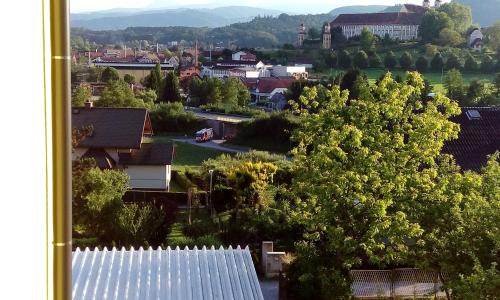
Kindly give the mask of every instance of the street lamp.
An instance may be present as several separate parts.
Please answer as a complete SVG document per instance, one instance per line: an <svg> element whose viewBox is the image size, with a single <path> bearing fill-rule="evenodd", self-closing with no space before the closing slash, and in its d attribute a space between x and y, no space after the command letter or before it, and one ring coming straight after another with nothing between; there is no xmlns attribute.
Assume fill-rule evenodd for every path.
<svg viewBox="0 0 500 300"><path fill-rule="evenodd" d="M212 192L213 175L213 171L215 170L209 170L210 177L210 181L209 198L209 204L210 214L212 217L213 213L213 209Z"/></svg>

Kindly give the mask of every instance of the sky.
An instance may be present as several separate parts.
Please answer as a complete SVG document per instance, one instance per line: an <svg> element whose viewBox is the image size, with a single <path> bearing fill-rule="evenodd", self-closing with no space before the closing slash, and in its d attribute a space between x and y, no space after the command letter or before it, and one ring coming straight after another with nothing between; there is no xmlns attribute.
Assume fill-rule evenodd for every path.
<svg viewBox="0 0 500 300"><path fill-rule="evenodd" d="M351 5L391 5L407 3L417 4L421 4L423 0L352 0L348 1L344 0L247 0L69 0L71 12L74 13L94 11L99 11L120 8L155 9L166 8L181 8L204 7L212 8L216 7L238 5L257 7L261 8L276 9L281 11L299 13L325 13L337 7Z"/></svg>

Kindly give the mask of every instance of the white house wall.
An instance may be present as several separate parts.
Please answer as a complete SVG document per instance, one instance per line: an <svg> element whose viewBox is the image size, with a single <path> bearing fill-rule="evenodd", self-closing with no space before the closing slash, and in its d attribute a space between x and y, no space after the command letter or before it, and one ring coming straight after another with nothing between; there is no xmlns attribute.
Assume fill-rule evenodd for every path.
<svg viewBox="0 0 500 300"><path fill-rule="evenodd" d="M170 166L128 166L123 170L129 175L129 182L130 188L135 189L161 189L166 190L168 189L171 177L171 170Z"/></svg>

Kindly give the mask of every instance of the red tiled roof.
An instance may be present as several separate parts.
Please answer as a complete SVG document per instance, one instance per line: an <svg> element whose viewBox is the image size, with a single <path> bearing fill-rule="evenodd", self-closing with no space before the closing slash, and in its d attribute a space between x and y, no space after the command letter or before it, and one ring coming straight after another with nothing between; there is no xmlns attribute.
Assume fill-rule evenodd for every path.
<svg viewBox="0 0 500 300"><path fill-rule="evenodd" d="M500 151L500 108L471 108L462 108L462 114L452 119L452 121L459 124L461 129L458 139L446 143L443 151L454 156L458 164L465 170L478 170L486 164L487 160L487 156L492 154L497 151ZM474 110L478 111L481 117L476 120L470 120L466 113L470 110Z"/></svg>
<svg viewBox="0 0 500 300"><path fill-rule="evenodd" d="M332 23L331 21L331 26L334 27L345 25L384 25L388 24L407 25L419 25L421 22L422 14L412 13L369 13L365 14L340 14Z"/></svg>
<svg viewBox="0 0 500 300"><path fill-rule="evenodd" d="M250 89L254 90L258 89L260 93L270 93L279 88L289 88L295 80L293 77L282 77L278 78L274 77L268 77L270 78L250 79L246 78L242 78L242 82Z"/></svg>

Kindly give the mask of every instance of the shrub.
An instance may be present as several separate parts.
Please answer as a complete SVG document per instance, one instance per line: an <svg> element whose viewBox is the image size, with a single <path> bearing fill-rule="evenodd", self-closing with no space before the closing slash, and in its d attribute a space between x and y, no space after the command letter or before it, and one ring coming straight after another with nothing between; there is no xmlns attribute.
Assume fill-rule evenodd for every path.
<svg viewBox="0 0 500 300"><path fill-rule="evenodd" d="M187 191L189 188L193 188L197 186L183 173L175 172L174 173L174 179L180 187Z"/></svg>
<svg viewBox="0 0 500 300"><path fill-rule="evenodd" d="M416 64L416 69L420 72L425 72L428 68L428 63L427 59L423 56L421 56L417 59Z"/></svg>
<svg viewBox="0 0 500 300"><path fill-rule="evenodd" d="M350 55L346 50L344 50L340 52L338 59L338 64L340 68L346 69L350 68L352 63Z"/></svg>
<svg viewBox="0 0 500 300"><path fill-rule="evenodd" d="M477 71L479 67L479 65L475 58L471 55L469 55L466 60L464 65L464 69L467 71L474 72L472 71Z"/></svg>
<svg viewBox="0 0 500 300"><path fill-rule="evenodd" d="M444 65L444 61L442 55L439 53L437 53L433 58L431 62L431 69L434 71L440 71L443 69Z"/></svg>
<svg viewBox="0 0 500 300"><path fill-rule="evenodd" d="M197 118L192 112L186 112L182 104L178 102L172 103L162 103L156 106L150 113L152 125L156 132L163 133L180 133L189 135L206 126L206 122Z"/></svg>
<svg viewBox="0 0 500 300"><path fill-rule="evenodd" d="M209 219L196 219L192 221L192 224L185 224L183 228L183 232L186 236L195 237L203 236L212 232L215 230L214 225Z"/></svg>
<svg viewBox="0 0 500 300"><path fill-rule="evenodd" d="M490 73L494 71L495 67L493 59L488 55L485 55L482 60L481 65L481 71L486 73Z"/></svg>
<svg viewBox="0 0 500 300"><path fill-rule="evenodd" d="M209 248L213 246L216 248L223 246L223 242L221 241L219 237L214 234L208 234L199 237L194 240L194 244L199 248L201 248L205 245L208 249Z"/></svg>
<svg viewBox="0 0 500 300"><path fill-rule="evenodd" d="M460 68L461 70L462 66L459 57L455 54L451 54L446 62L445 68L448 70L455 69L459 70Z"/></svg>
<svg viewBox="0 0 500 300"><path fill-rule="evenodd" d="M368 67L368 56L365 51L361 50L362 51L357 52L354 58L354 66L355 66L361 69L364 69Z"/></svg>
<svg viewBox="0 0 500 300"><path fill-rule="evenodd" d="M411 69L413 64L413 60L412 56L409 52L405 51L400 58L399 62L401 67L406 70L410 70Z"/></svg>
<svg viewBox="0 0 500 300"><path fill-rule="evenodd" d="M397 59L395 55L392 51L391 51L387 53L384 60L384 64L386 68L391 69L395 68L397 64Z"/></svg>
<svg viewBox="0 0 500 300"><path fill-rule="evenodd" d="M195 245L195 241L193 238L184 236L181 236L177 237L169 238L167 241L167 245L172 248L178 247L181 248L186 248L184 247L193 248Z"/></svg>
<svg viewBox="0 0 500 300"><path fill-rule="evenodd" d="M371 68L378 68L382 66L382 61L380 57L377 53L373 53L375 54L369 58L369 64Z"/></svg>

